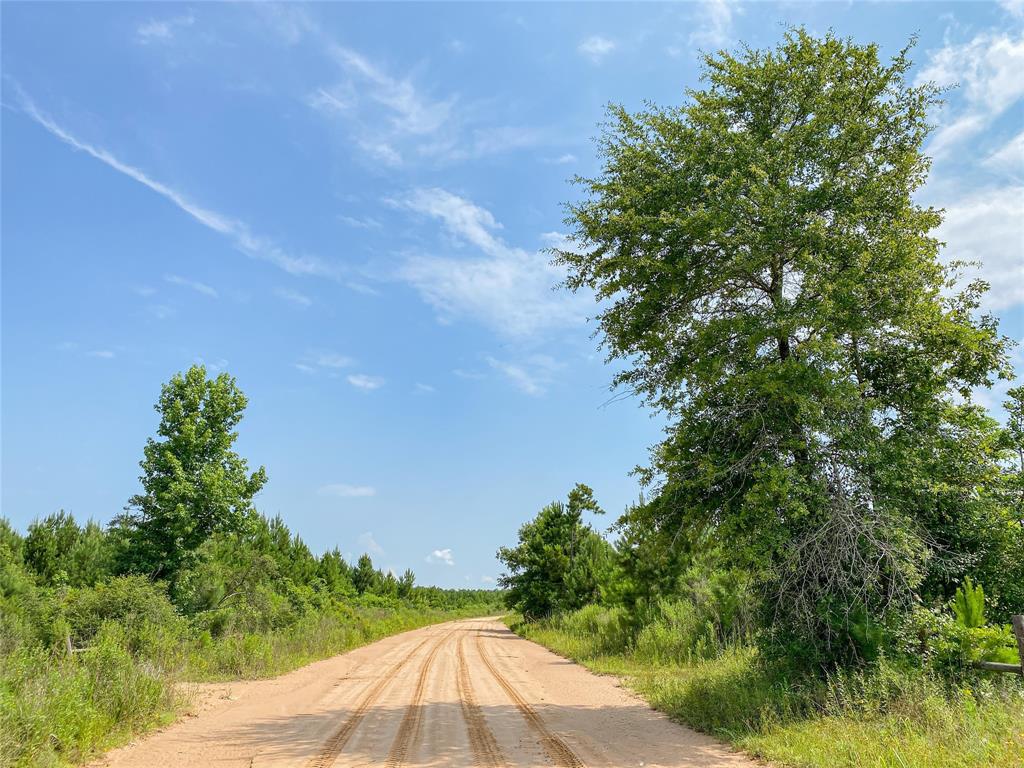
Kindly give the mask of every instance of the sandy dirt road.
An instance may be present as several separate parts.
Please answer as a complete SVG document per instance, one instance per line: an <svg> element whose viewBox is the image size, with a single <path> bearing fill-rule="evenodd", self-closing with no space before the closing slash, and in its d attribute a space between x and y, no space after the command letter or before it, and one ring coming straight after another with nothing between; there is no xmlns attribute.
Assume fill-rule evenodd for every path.
<svg viewBox="0 0 1024 768"><path fill-rule="evenodd" d="M94 765L121 768L172 766L212 768L315 768L456 766L482 768L541 766L583 767L749 768L755 764L712 739L677 725L616 685L614 679L598 676L514 634L496 620L478 619L445 623L387 638L374 644L308 666L276 679L201 687L195 713L158 732L112 752Z"/></svg>

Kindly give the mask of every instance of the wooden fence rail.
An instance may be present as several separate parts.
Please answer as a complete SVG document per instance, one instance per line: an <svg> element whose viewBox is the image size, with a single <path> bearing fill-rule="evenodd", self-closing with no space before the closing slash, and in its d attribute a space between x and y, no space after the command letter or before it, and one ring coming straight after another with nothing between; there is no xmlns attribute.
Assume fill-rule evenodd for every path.
<svg viewBox="0 0 1024 768"><path fill-rule="evenodd" d="M1013 615L1011 618L1011 623L1018 647L1019 664L1014 664L994 662L977 661L973 663L974 667L983 670L1016 674L1024 676L1024 615Z"/></svg>

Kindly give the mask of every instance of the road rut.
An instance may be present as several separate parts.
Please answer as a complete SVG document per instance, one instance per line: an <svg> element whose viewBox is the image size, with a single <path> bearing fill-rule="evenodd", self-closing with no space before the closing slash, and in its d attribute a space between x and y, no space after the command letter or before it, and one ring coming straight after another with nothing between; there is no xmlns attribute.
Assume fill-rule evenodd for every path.
<svg viewBox="0 0 1024 768"><path fill-rule="evenodd" d="M168 727L108 754L94 765L115 768L174 766L202 768L352 768L356 766L383 768L450 766L457 768L519 768L538 765L565 768L732 768L751 768L755 764L716 741L674 723L616 685L612 678L600 677L517 636L496 620L478 619L446 623L398 635L271 680L199 686L196 712Z"/></svg>

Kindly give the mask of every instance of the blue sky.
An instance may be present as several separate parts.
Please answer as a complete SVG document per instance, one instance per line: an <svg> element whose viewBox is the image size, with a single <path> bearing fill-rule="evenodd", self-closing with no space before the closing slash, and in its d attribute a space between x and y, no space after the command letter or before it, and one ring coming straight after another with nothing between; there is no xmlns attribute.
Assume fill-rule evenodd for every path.
<svg viewBox="0 0 1024 768"><path fill-rule="evenodd" d="M630 399L608 403L611 372L591 337L592 300L551 290L560 277L542 251L563 237L562 204L577 194L567 179L596 171L593 137L606 102L679 104L685 88L697 86L699 49L776 43L787 24L839 32L893 53L918 32L915 78L960 84L935 118L933 177L920 199L947 209L947 257L975 259L993 286L986 308L1001 316L1003 333L1024 339L1024 2L1001 3L698 3L675 5L484 5L2 4L2 512L18 526L61 508L106 522L137 488L138 459L158 419L152 408L162 382L197 360L235 375L251 400L238 448L271 476L257 507L282 516L317 552L336 544L351 557L367 550L382 567L415 569L422 583L487 587L500 570L493 555L540 506L586 481L612 517L639 493L630 471L659 437L659 422ZM1004 386L980 396L991 407Z"/></svg>

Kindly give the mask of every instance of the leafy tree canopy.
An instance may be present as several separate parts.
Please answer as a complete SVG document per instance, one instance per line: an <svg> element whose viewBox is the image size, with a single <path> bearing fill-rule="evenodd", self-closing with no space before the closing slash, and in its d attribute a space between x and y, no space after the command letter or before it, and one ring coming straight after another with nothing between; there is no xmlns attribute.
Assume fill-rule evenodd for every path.
<svg viewBox="0 0 1024 768"><path fill-rule="evenodd" d="M569 289L592 288L601 302L600 329L609 357L627 363L615 380L670 416L671 423L642 478L658 485L662 501L643 510L644 523L666 540L717 541L733 559L758 572L778 625L795 623L827 645L851 612L876 613L910 596L927 569L932 544L927 450L971 418L956 402L1007 370L1005 347L994 318L977 312L985 283L956 286L957 271L938 260L940 244L932 234L942 213L913 201L930 165L920 148L929 131L926 112L940 100L936 86L907 84L909 47L885 63L874 46L794 29L775 49L717 53L704 58L704 89L690 91L684 106L631 112L614 105L599 145L604 169L598 177L578 180L587 194L568 210L578 249L557 251L556 261L567 268Z"/></svg>
<svg viewBox="0 0 1024 768"><path fill-rule="evenodd" d="M156 438L148 439L141 463L143 492L132 497L117 526L125 542L121 555L126 569L173 581L180 570L193 562L198 548L216 532L241 530L252 508L252 500L268 479L263 466L250 474L246 460L232 450L247 401L234 379L225 373L209 379L203 366L196 365L164 384L156 408L161 417Z"/></svg>

